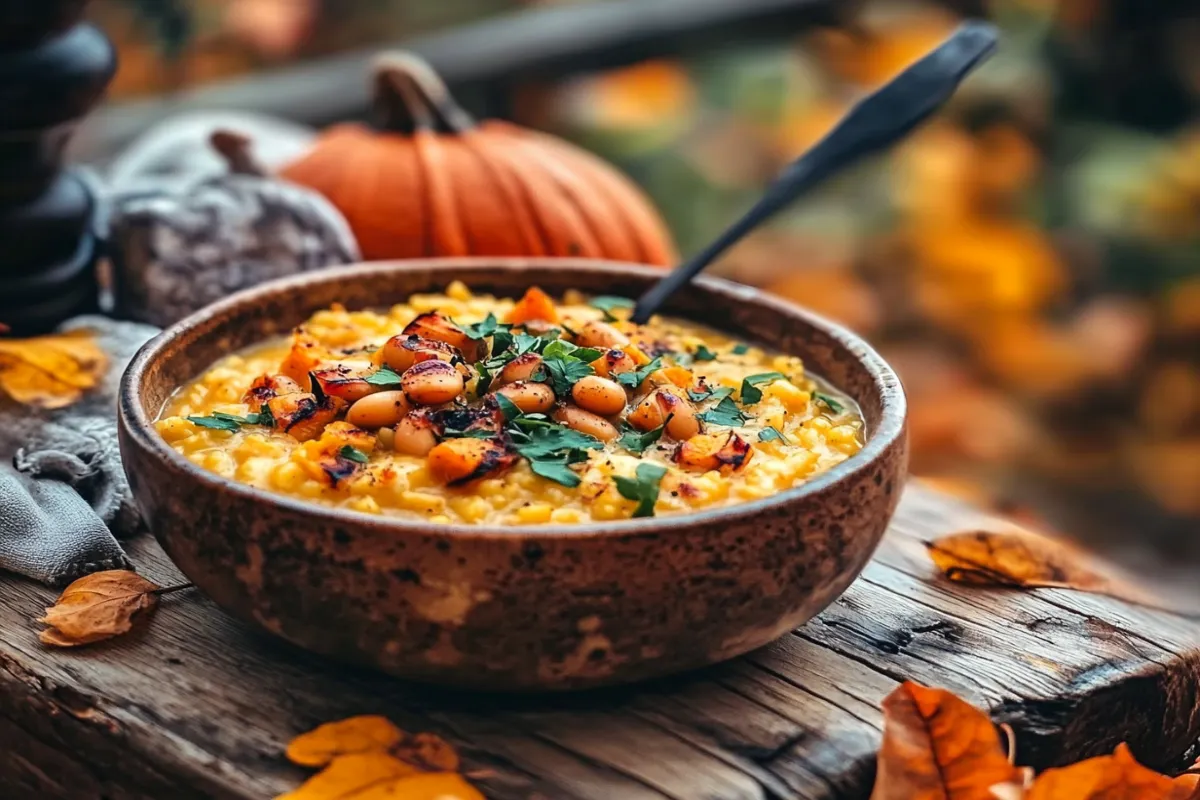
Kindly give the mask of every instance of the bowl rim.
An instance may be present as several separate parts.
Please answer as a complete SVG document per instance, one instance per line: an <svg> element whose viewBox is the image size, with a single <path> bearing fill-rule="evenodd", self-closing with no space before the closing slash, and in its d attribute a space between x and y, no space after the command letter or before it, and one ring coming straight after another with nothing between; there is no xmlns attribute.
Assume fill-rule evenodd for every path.
<svg viewBox="0 0 1200 800"><path fill-rule="evenodd" d="M138 388L147 369L175 339L210 320L278 292L316 283L364 279L397 272L433 272L485 267L507 272L541 268L585 268L630 277L662 277L662 267L592 259L548 257L448 257L365 262L283 277L237 292L193 313L163 330L140 347L121 376L118 399L118 426L138 448L170 470L181 471L213 490L229 492L244 500L280 507L283 511L314 517L327 524L351 525L393 535L408 533L477 540L584 539L654 535L691 527L731 521L779 509L870 470L873 464L906 433L907 401L902 384L892 367L864 340L845 327L792 302L752 287L719 278L700 276L693 283L719 295L731 295L801 319L805 323L824 332L855 357L868 372L881 400L880 420L859 452L804 483L765 498L668 516L569 524L521 525L478 525L410 520L323 505L241 483L193 464L168 444L141 405Z"/></svg>

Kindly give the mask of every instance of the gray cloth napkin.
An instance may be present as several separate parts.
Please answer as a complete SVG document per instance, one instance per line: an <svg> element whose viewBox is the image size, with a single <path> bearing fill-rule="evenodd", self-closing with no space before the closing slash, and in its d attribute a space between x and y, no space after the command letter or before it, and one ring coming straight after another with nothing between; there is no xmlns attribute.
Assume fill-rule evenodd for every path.
<svg viewBox="0 0 1200 800"><path fill-rule="evenodd" d="M72 407L43 413L0 399L0 567L51 585L60 585L97 570L127 567L129 563L116 538L136 533L142 527L119 458L116 428L116 398L121 372L136 350L158 331L154 327L88 315L66 322L61 330L90 329L98 333L98 342L110 359L109 370L101 384Z"/></svg>

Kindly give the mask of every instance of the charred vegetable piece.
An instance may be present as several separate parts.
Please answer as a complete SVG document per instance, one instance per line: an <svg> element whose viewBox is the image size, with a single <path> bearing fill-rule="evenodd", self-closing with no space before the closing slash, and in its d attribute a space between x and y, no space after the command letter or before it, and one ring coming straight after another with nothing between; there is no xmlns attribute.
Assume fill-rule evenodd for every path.
<svg viewBox="0 0 1200 800"><path fill-rule="evenodd" d="M725 433L696 435L681 443L674 456L676 462L686 469L705 471L719 470L725 473L739 469L749 462L752 454L751 444L733 431Z"/></svg>
<svg viewBox="0 0 1200 800"><path fill-rule="evenodd" d="M445 441L433 448L428 455L429 471L441 481L452 486L461 485L500 472L512 466L517 461L517 455L496 440L469 438L458 438Z"/></svg>
<svg viewBox="0 0 1200 800"><path fill-rule="evenodd" d="M408 413L397 424L393 433L393 449L397 452L414 456L426 456L437 444L441 427L432 409L422 408Z"/></svg>
<svg viewBox="0 0 1200 800"><path fill-rule="evenodd" d="M285 432L300 441L307 441L318 437L327 425L335 420L338 409L333 398L326 397L320 401L311 393L294 393L277 397L268 401L267 406L278 430Z"/></svg>
<svg viewBox="0 0 1200 800"><path fill-rule="evenodd" d="M505 318L506 323L517 325L522 325L535 321L541 321L549 323L558 323L560 318L553 300L543 291L536 287L530 287Z"/></svg>
<svg viewBox="0 0 1200 800"><path fill-rule="evenodd" d="M338 365L324 367L314 370L311 374L311 380L317 381L321 392L328 396L338 398L349 403L353 403L381 389L368 382L365 378L375 370L367 364L360 367L343 364Z"/></svg>
<svg viewBox="0 0 1200 800"><path fill-rule="evenodd" d="M420 337L416 335L400 334L389 339L380 349L377 354L378 361L398 373L402 373L417 363L429 360L439 360L454 364L460 363L463 359L461 352L455 347L444 342Z"/></svg>
<svg viewBox="0 0 1200 800"><path fill-rule="evenodd" d="M402 336L413 336L444 343L458 350L467 361L473 363L487 356L487 345L484 341L471 339L467 332L447 316L437 311L420 314L402 330Z"/></svg>
<svg viewBox="0 0 1200 800"><path fill-rule="evenodd" d="M288 377L281 375L262 375L257 378L243 397L243 401L255 412L259 411L264 404L275 397L287 394L304 392L304 390L297 382Z"/></svg>

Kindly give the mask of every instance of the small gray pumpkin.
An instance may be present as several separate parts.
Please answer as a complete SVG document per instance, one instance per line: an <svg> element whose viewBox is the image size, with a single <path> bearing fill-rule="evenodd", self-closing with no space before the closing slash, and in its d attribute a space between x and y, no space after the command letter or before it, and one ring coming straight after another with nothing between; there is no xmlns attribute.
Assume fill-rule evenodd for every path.
<svg viewBox="0 0 1200 800"><path fill-rule="evenodd" d="M340 212L319 194L286 181L270 177L251 157L248 137L222 130L212 133L211 145L229 164L229 174L196 178L183 184L165 181L161 188L115 193L110 199L109 237L114 271L115 314L163 327L226 295L271 279L360 259L358 244Z"/></svg>

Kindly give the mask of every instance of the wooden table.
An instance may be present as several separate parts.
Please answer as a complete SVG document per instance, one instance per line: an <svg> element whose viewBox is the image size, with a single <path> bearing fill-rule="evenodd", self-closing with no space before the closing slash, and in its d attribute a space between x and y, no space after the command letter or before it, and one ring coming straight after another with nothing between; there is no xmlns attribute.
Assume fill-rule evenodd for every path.
<svg viewBox="0 0 1200 800"><path fill-rule="evenodd" d="M0 797L15 800L187 800L194 798L265 800L297 785L307 774L281 757L287 739L322 722L362 713L382 713L409 731L434 730L461 748L468 769L489 774L477 782L489 797L506 799L701 800L867 797L880 733L879 700L904 678L951 688L1016 727L1020 762L1041 767L1103 752L1127 739L1140 759L1164 770L1190 760L1200 731L1200 659L1192 647L1200 638L1197 624L1167 613L1136 608L1105 598L1063 591L1014 592L959 587L936 578L920 541L933 535L988 524L979 514L920 488L911 488L877 557L848 592L819 618L768 648L709 670L625 689L546 697L502 697L441 691L343 667L308 655L236 624L195 592L170 595L146 633L79 651L48 651L37 643L33 621L55 593L9 576L0 588ZM163 585L180 577L149 538L130 549L144 573Z"/></svg>

